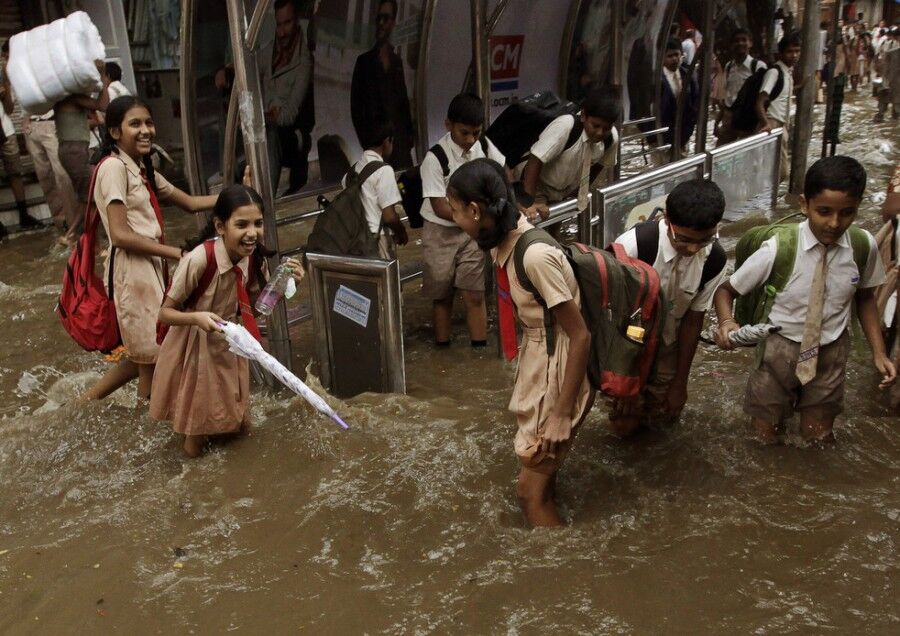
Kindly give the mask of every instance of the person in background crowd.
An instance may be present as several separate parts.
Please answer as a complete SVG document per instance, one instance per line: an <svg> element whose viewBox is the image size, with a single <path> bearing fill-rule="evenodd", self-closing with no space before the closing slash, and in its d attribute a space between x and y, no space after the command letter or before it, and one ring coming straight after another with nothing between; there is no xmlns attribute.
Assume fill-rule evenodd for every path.
<svg viewBox="0 0 900 636"><path fill-rule="evenodd" d="M305 39L294 0L276 0L275 5L276 32L270 55L268 48L262 50L261 57L261 77L266 107L265 115L270 152L270 167L273 172L273 187L277 188L281 166L289 167L290 173L288 193L295 193L305 184L308 173L308 155L310 149L305 137L302 150L296 131L298 118L312 85L313 69L311 51Z"/></svg>
<svg viewBox="0 0 900 636"><path fill-rule="evenodd" d="M131 91L121 82L122 76L122 70L119 64L112 62L107 62L105 66L106 73L111 81L108 86L109 102L120 96L127 95L131 95Z"/></svg>
<svg viewBox="0 0 900 636"><path fill-rule="evenodd" d="M687 29L685 32L685 39L679 44L684 56L684 63L689 66L692 63L697 50L697 46L694 40L695 34L695 29Z"/></svg>
<svg viewBox="0 0 900 636"><path fill-rule="evenodd" d="M108 87L110 82L104 61L99 59L94 61L102 79L102 88L96 97L84 95L71 95L60 101L54 106L57 137L59 144L58 154L60 162L71 179L79 204L75 209L69 211L70 216L67 220L68 230L63 242L73 247L82 230L84 208L88 201L91 172L89 148L91 136L88 117L95 111L105 112L109 99Z"/></svg>
<svg viewBox="0 0 900 636"><path fill-rule="evenodd" d="M699 105L699 89L696 78L692 76L687 65L682 62L682 48L679 42L673 39L667 45L664 59L660 111L660 122L669 129L662 135L664 144L670 145L675 143L678 113L678 104L682 91L685 91L680 134L677 144L682 154L695 129ZM663 165L667 158L664 152L655 152L651 154L655 165ZM655 139L650 138L651 146Z"/></svg>
<svg viewBox="0 0 900 636"><path fill-rule="evenodd" d="M0 59L0 70L2 74L0 81L0 127L0 151L7 179L15 199L19 218L19 227L24 230L41 228L41 223L28 213L20 154L20 150L14 125L9 115L14 109L14 105L11 87L6 72L6 67L8 52L8 44L4 42ZM7 229L0 222L0 240L5 239L8 234Z"/></svg>
<svg viewBox="0 0 900 636"><path fill-rule="evenodd" d="M782 181L788 177L790 167L788 153L789 139L790 106L794 88L793 75L793 68L800 56L801 38L799 33L793 32L780 40L778 45L779 59L765 74L756 103L756 109L759 122L758 132L769 132L778 127L785 129L782 136L780 173ZM777 92L777 96L770 103L770 96ZM782 86L780 91L774 90L780 82Z"/></svg>
<svg viewBox="0 0 900 636"><path fill-rule="evenodd" d="M761 60L753 58L749 53L752 43L751 33L745 29L737 29L732 36L732 49L733 59L726 64L724 72L725 76L725 87L724 108L721 112L721 117L718 129L718 145L730 143L748 135L736 130L732 125L733 115L730 109L744 84L757 69L764 69L768 66Z"/></svg>
<svg viewBox="0 0 900 636"><path fill-rule="evenodd" d="M414 146L414 131L402 60L395 51L390 39L397 20L398 4L396 0L381 0L377 5L375 37L375 46L357 58L352 75L350 101L352 122L358 138L362 140L366 135L366 130L382 121L390 121L394 130L394 145L390 163L397 170L412 166L412 150Z"/></svg>
<svg viewBox="0 0 900 636"><path fill-rule="evenodd" d="M881 44L879 57L876 62L877 70L881 75L882 80L880 88L877 89L878 109L874 119L877 124L883 122L889 105L892 111L892 119L897 120L900 109L900 27L892 27L886 40Z"/></svg>

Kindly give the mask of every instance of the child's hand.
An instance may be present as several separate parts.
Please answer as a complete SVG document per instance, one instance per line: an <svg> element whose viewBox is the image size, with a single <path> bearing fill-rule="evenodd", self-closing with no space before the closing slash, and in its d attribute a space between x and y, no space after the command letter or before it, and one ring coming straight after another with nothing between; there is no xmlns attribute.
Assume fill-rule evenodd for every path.
<svg viewBox="0 0 900 636"><path fill-rule="evenodd" d="M873 358L873 363L878 372L883 375L883 379L879 385L879 389L884 389L894 384L897 377L897 371L895 366L887 356L883 355L880 355Z"/></svg>
<svg viewBox="0 0 900 636"><path fill-rule="evenodd" d="M222 330L219 324L225 322L223 319L216 314L211 312L193 312L193 317L195 325L207 332L221 332Z"/></svg>
<svg viewBox="0 0 900 636"><path fill-rule="evenodd" d="M396 230L392 230L395 243L400 246L405 246L408 242L408 235L405 226L401 226Z"/></svg>
<svg viewBox="0 0 900 636"><path fill-rule="evenodd" d="M571 435L572 425L571 417L561 415L552 411L545 421L543 431L541 437L541 450L546 453L556 453L558 444L569 439Z"/></svg>
<svg viewBox="0 0 900 636"><path fill-rule="evenodd" d="M687 399L687 389L686 385L680 382L672 382L667 391L665 403L665 411L667 415L674 417L678 416L685 406Z"/></svg>
<svg viewBox="0 0 900 636"><path fill-rule="evenodd" d="M719 347L726 350L733 350L735 347L728 337L728 334L737 330L741 327L737 322L731 319L721 323L715 333L715 340Z"/></svg>
<svg viewBox="0 0 900 636"><path fill-rule="evenodd" d="M293 258L287 258L284 262L291 268L291 272L292 276L296 283L300 283L305 276L305 272L301 263L297 260Z"/></svg>

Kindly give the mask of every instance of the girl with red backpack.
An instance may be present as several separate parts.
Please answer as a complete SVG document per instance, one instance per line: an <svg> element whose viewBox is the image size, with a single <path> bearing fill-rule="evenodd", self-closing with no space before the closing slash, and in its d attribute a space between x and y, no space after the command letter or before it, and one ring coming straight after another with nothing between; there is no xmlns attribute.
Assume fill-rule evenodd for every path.
<svg viewBox="0 0 900 636"><path fill-rule="evenodd" d="M518 427L514 446L521 465L517 486L517 496L526 519L532 526L556 526L561 524L555 501L555 476L570 447L574 433L592 406L594 393L586 377L591 335L581 313L579 287L573 270L562 250L544 243L533 243L524 252L524 269L530 282L552 314L555 343L550 354L546 334L545 313L534 294L523 287L516 273L512 258L517 241L532 227L519 213L512 190L500 165L488 159L476 159L459 167L449 181L447 194L454 221L485 250L490 250L496 264L500 304L501 337L508 357L514 357L516 344L512 312L514 304L523 327L523 342L518 352L519 359L515 385L508 409L516 415ZM502 337L512 327L512 340Z"/></svg>
<svg viewBox="0 0 900 636"><path fill-rule="evenodd" d="M112 101L105 112L106 128L103 147L104 157L95 169L90 197L96 207L111 243L104 276L108 295L114 302L121 342L125 349L125 359L109 371L83 395L84 399L102 399L134 378L138 378L138 397L149 398L154 366L157 360L156 319L167 282L168 261L181 258L183 250L166 244L164 223L159 204L161 200L190 212L198 212L214 207L217 196L191 196L175 187L154 170L151 160L155 128L150 107L137 96L122 96Z"/></svg>
<svg viewBox="0 0 900 636"><path fill-rule="evenodd" d="M156 419L172 421L175 432L185 435L184 449L189 458L201 455L207 436L246 431L249 426L249 367L247 359L231 353L219 325L226 320L233 322L239 317L248 331L259 340L260 336L253 314L251 300L265 285L265 257L272 254L262 245L263 229L262 200L256 190L236 183L222 191L213 210L213 216L200 238L188 244L191 250L179 264L159 313L159 322L171 326L163 338L152 386L150 413ZM294 259L287 259L297 283L303 279L302 265Z"/></svg>

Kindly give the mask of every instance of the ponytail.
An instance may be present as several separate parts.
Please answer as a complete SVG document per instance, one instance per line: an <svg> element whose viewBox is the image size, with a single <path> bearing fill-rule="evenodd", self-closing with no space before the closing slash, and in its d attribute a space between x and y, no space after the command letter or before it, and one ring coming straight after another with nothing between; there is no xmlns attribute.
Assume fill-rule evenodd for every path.
<svg viewBox="0 0 900 636"><path fill-rule="evenodd" d="M508 233L517 227L520 214L517 206L514 192L507 179L503 167L493 160L482 158L478 158L465 164L456 170L451 177L448 188L458 198L467 204L475 202L484 208L484 213L494 221L492 228L480 228L476 241L481 249L488 250L496 247L501 243Z"/></svg>

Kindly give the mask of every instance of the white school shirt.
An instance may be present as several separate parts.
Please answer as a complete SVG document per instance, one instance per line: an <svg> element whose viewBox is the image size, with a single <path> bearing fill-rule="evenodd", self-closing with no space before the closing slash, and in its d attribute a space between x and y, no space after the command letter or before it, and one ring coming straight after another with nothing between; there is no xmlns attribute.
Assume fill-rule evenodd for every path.
<svg viewBox="0 0 900 636"><path fill-rule="evenodd" d="M542 162L540 181L551 202L562 200L579 188L582 166L582 148L589 143L585 131L570 148L564 149L568 137L575 124L575 115L563 115L553 120L545 129L531 148L529 154ZM591 165L601 164L606 168L614 168L617 158L617 148L619 140L619 133L614 126L611 131L612 141L608 147L602 142L591 145L592 156ZM521 178L526 162L522 162L516 169L516 177Z"/></svg>
<svg viewBox="0 0 900 636"><path fill-rule="evenodd" d="M866 231L870 249L865 272L860 272L853 258L853 251L847 232L827 251L828 267L825 288L825 299L820 344L825 345L837 340L849 325L852 301L857 290L879 286L885 281L885 271L873 236ZM808 220L800 224L797 256L792 273L783 291L777 294L767 322L782 327L781 335L795 342L801 342L809 300L809 295L820 252L814 248L819 244L809 227ZM729 279L735 291L743 295L765 284L772 270L776 253L776 239L772 237L763 243Z"/></svg>
<svg viewBox="0 0 900 636"><path fill-rule="evenodd" d="M754 58L748 54L744 61L740 64L733 60L728 63L725 70L726 76L726 88L725 107L732 107L740 90L749 77L753 74L753 66ZM757 69L766 69L767 65L762 60L758 60L756 64Z"/></svg>
<svg viewBox="0 0 900 636"><path fill-rule="evenodd" d="M361 196L370 231L377 234L382 222L382 209L401 202L401 197L393 168L387 164L376 171L363 184L361 190ZM373 150L366 150L352 168L358 175L366 165L373 161L384 162L383 157ZM346 187L346 174L342 181L342 186Z"/></svg>
<svg viewBox="0 0 900 636"><path fill-rule="evenodd" d="M682 41L682 49L685 59L685 64L690 65L692 62L696 53L697 45L692 39L688 38Z"/></svg>
<svg viewBox="0 0 900 636"><path fill-rule="evenodd" d="M121 96L131 95L130 91L122 82L117 80L109 84L107 88L109 99L111 101Z"/></svg>
<svg viewBox="0 0 900 636"><path fill-rule="evenodd" d="M659 221L659 235L656 259L652 266L659 276L661 286L668 304L666 322L663 331L663 340L666 345L673 343L677 338L680 322L688 310L706 312L711 306L714 293L726 276L726 267L715 277L707 282L701 291L700 286L703 267L712 250L712 245L708 245L690 257L680 256L671 242L667 222L664 218ZM636 231L633 227L614 241L623 246L627 254L633 258L638 258L638 249Z"/></svg>
<svg viewBox="0 0 900 636"><path fill-rule="evenodd" d="M423 191L423 203L421 209L421 213L424 219L436 224L451 227L455 226L454 222L439 217L433 210L430 197L439 198L446 196L446 189L451 175L462 165L468 162L485 156L479 139L467 152L453 141L448 131L438 142L445 152L448 160L448 173L446 177L436 156L430 150L425 156L420 167ZM494 160L502 166L506 161L504 156L489 139L485 138L487 146L487 158Z"/></svg>
<svg viewBox="0 0 900 636"><path fill-rule="evenodd" d="M768 117L784 124L789 122L790 110L790 101L793 91L793 79L792 70L779 60L776 64L781 69L783 77L783 87L777 98L771 101L767 111ZM778 78L778 74L774 67L768 70L763 79L760 92L765 92L771 96Z"/></svg>
<svg viewBox="0 0 900 636"><path fill-rule="evenodd" d="M680 73L680 67L674 71L670 71L667 67L663 67L664 76L668 83L674 97L678 97L681 93L682 83Z"/></svg>

